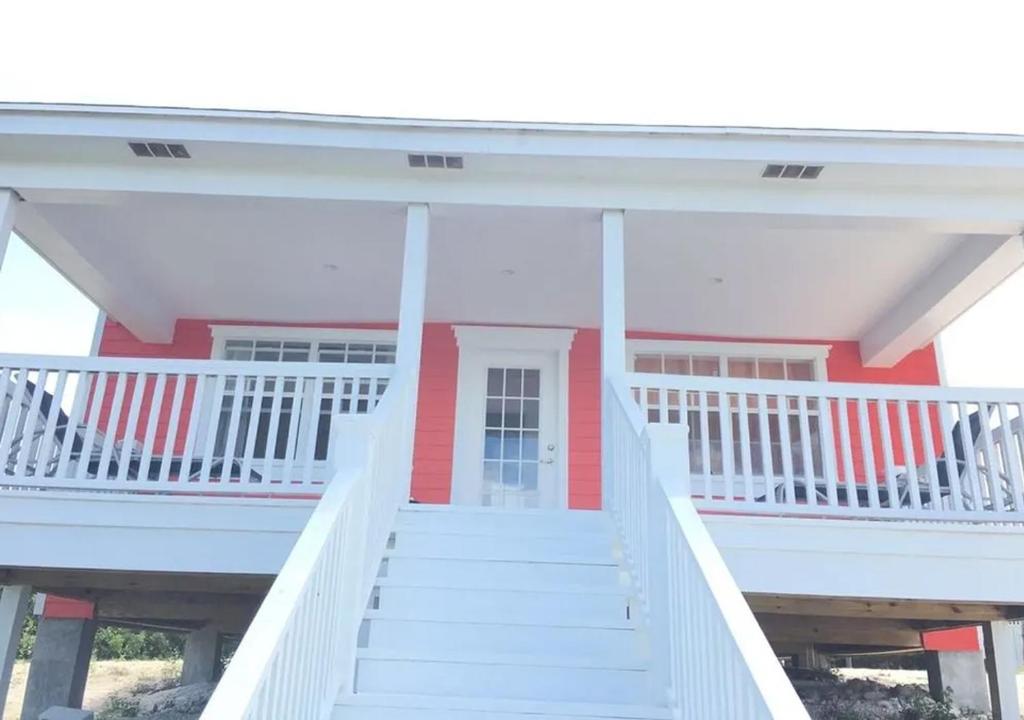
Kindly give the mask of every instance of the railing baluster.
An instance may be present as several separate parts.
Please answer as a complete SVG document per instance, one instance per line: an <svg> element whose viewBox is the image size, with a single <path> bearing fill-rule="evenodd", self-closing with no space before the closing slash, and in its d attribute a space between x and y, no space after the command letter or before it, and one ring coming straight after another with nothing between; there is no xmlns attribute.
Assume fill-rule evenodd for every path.
<svg viewBox="0 0 1024 720"><path fill-rule="evenodd" d="M272 379L274 387L268 428L267 445L264 452L263 483L269 487L273 480L274 468L277 458L277 445L280 416L282 411L285 377L279 375Z"/></svg>
<svg viewBox="0 0 1024 720"><path fill-rule="evenodd" d="M860 507L860 499L857 495L857 477L853 467L853 444L850 440L850 401L844 397L840 397L837 401L836 408L839 413L840 454L843 461L843 479L846 486L846 504L850 507L855 508Z"/></svg>
<svg viewBox="0 0 1024 720"><path fill-rule="evenodd" d="M877 399L877 406L883 454L884 469L890 510L902 507L904 501L899 491L895 465L892 434L890 429L889 404L886 399Z"/></svg>
<svg viewBox="0 0 1024 720"><path fill-rule="evenodd" d="M313 378L312 382L312 399L309 405L307 424L308 431L307 446L301 460L303 464L302 471L302 484L307 485L311 483L315 456L315 452L319 429L319 423L321 419L322 381Z"/></svg>
<svg viewBox="0 0 1024 720"><path fill-rule="evenodd" d="M835 453L836 449L833 433L834 429L830 398L819 394L817 400L819 411L819 440L823 475L826 483L826 489L828 504L833 507L838 506L838 465Z"/></svg>
<svg viewBox="0 0 1024 720"><path fill-rule="evenodd" d="M209 414L205 440L202 450L202 459L198 481L206 486L210 482L218 435L225 396L226 381L227 377L225 373L218 373L215 377L215 383L213 395L209 403Z"/></svg>
<svg viewBox="0 0 1024 720"><path fill-rule="evenodd" d="M719 432L721 440L722 473L723 477L723 492L726 499L732 500L737 497L735 489L734 447L732 433L732 417L730 395L725 390L717 394L719 411Z"/></svg>
<svg viewBox="0 0 1024 720"><path fill-rule="evenodd" d="M12 457L12 450L24 417L23 400L28 380L28 368L20 368L11 399L5 413L5 420L0 437L0 461L5 471L8 467L12 469L16 464L16 459ZM8 378L3 378L5 395L9 382Z"/></svg>
<svg viewBox="0 0 1024 720"><path fill-rule="evenodd" d="M943 463L949 488L951 502L955 511L960 511L964 509L964 498L961 478L963 469L960 465L956 452L953 424L950 414L950 403L943 401L938 404L939 418L943 441Z"/></svg>
<svg viewBox="0 0 1024 720"><path fill-rule="evenodd" d="M265 377L257 374L255 381L248 426L245 441L240 476L240 482L245 483L251 482L251 475L256 446L257 431L262 417L263 396L265 391Z"/></svg>
<svg viewBox="0 0 1024 720"><path fill-rule="evenodd" d="M17 460L14 472L15 476L25 477L27 465L36 443L36 430L39 423L40 407L45 390L47 375L47 369L39 369L36 379L35 389L32 393L24 423L21 426L21 437L17 451Z"/></svg>
<svg viewBox="0 0 1024 720"><path fill-rule="evenodd" d="M931 418L928 403L923 401L918 403L922 442L930 496L930 503L936 508L941 507L941 491L938 477L937 460L936 460Z"/></svg>
<svg viewBox="0 0 1024 720"><path fill-rule="evenodd" d="M860 396L857 400L858 418L858 428L861 440L862 457L864 465L865 480L867 485L868 503L870 507L876 509L880 507L880 498L878 488L878 481L872 436L872 429L868 403L866 398Z"/></svg>
<svg viewBox="0 0 1024 720"><path fill-rule="evenodd" d="M220 483L225 484L232 482L234 460L240 422L242 405L247 392L248 375L240 374L234 377L234 388L229 418L229 422L221 462Z"/></svg>
<svg viewBox="0 0 1024 720"><path fill-rule="evenodd" d="M84 480L95 454L94 449L101 411L105 395L108 376L107 372L99 372L95 383L92 388L92 396L86 422L86 428L79 459L76 475L76 480ZM98 474L96 479L101 479Z"/></svg>
<svg viewBox="0 0 1024 720"><path fill-rule="evenodd" d="M708 400L706 391L699 391L698 396L699 417L701 452L701 470L703 478L703 497L709 499L713 497L711 454L711 443L709 429L709 419Z"/></svg>
<svg viewBox="0 0 1024 720"><path fill-rule="evenodd" d="M165 437L159 473L158 482L163 484L168 482L179 428L180 416L184 398L185 387L187 383L187 375L179 373L176 377L175 384L167 430Z"/></svg>
<svg viewBox="0 0 1024 720"><path fill-rule="evenodd" d="M178 482L192 482L192 469L195 462L195 455L200 441L199 439L203 424L208 420L205 416L207 412L205 405L206 386L209 381L207 374L195 374L194 381L193 395L185 442L178 475Z"/></svg>
<svg viewBox="0 0 1024 720"><path fill-rule="evenodd" d="M788 396L781 394L776 395L782 468L785 486L785 496L783 503L797 505L797 496L794 475L792 451L789 422L790 417Z"/></svg>
<svg viewBox="0 0 1024 720"><path fill-rule="evenodd" d="M904 476L912 508L921 509L920 484L917 475L917 464L913 441L912 429L910 424L907 401L902 399L898 401L898 416L903 454Z"/></svg>
<svg viewBox="0 0 1024 720"><path fill-rule="evenodd" d="M976 450L973 434L971 416L966 403L961 401L957 405L960 421L960 433L964 451L965 467L968 485L971 495L971 510L980 511L984 509L984 499L981 486L981 481L978 468ZM979 411L979 422L987 423L987 418L982 418Z"/></svg>
<svg viewBox="0 0 1024 720"><path fill-rule="evenodd" d="M738 395L738 410L740 438L740 456L744 488L744 501L749 502L755 501L753 486L751 447L749 420L748 396L745 392Z"/></svg>
<svg viewBox="0 0 1024 720"><path fill-rule="evenodd" d="M775 472L772 454L772 443L770 429L769 414L767 406L767 396L763 393L757 393L757 409L762 461L762 469L765 487L765 502L773 506L776 502L775 485Z"/></svg>
<svg viewBox="0 0 1024 720"><path fill-rule="evenodd" d="M159 479L159 475L155 478L151 478L151 468L157 428L159 424L166 387L167 373L157 373L148 411L142 452L137 473L138 480L144 482Z"/></svg>
<svg viewBox="0 0 1024 720"><path fill-rule="evenodd" d="M1009 417L1007 405L1004 401L997 405L1002 433L1002 444L1009 478L1012 501L1011 509L1019 513L1024 511L1024 473L1016 439L1017 434ZM1018 417L1016 421L1019 426L1023 418Z"/></svg>
<svg viewBox="0 0 1024 720"><path fill-rule="evenodd" d="M814 470L813 456L811 444L811 438L809 426L809 411L806 395L800 394L797 398L798 419L801 449L801 457L803 468L806 500L809 505L818 505L817 495L818 491Z"/></svg>
<svg viewBox="0 0 1024 720"><path fill-rule="evenodd" d="M119 371L115 384L115 388L105 427L101 453L96 471L96 480L110 480L110 466L118 429L123 408L127 382L127 373Z"/></svg>
<svg viewBox="0 0 1024 720"><path fill-rule="evenodd" d="M992 434L990 424L991 406L982 400L979 404L979 409L981 421L981 435L986 463L987 484L991 492L992 508L995 512L1003 512L1007 500L1012 500L1012 496L1007 496L1003 481L993 444Z"/></svg>
<svg viewBox="0 0 1024 720"><path fill-rule="evenodd" d="M53 451L57 428L57 422L61 414L61 405L65 392L68 375L66 370L59 370L51 402L44 429L35 470L32 476L41 477L48 477L48 469L53 461Z"/></svg>
<svg viewBox="0 0 1024 720"><path fill-rule="evenodd" d="M125 429L122 439L122 447L120 455L117 477L117 482L123 482L127 479L130 468L131 461L134 455L134 447L136 440L136 431L141 405L147 387L148 377L144 372L136 375L130 407ZM138 473L143 474L147 471L140 466Z"/></svg>
<svg viewBox="0 0 1024 720"><path fill-rule="evenodd" d="M290 485L297 484L292 474L297 450L299 418L305 404L305 379L298 375L294 380L295 385L292 400L291 413L289 419L287 440L282 477L284 483ZM353 378L354 397L352 402L354 406L358 403L358 378Z"/></svg>

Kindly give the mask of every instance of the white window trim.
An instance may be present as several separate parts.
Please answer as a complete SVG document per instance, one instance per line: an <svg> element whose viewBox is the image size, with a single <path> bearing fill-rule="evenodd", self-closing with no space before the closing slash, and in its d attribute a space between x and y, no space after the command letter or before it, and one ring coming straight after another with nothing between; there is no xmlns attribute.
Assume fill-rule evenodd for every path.
<svg viewBox="0 0 1024 720"><path fill-rule="evenodd" d="M827 360L832 346L816 344L795 344L717 341L674 340L666 339L627 339L625 365L627 372L633 372L633 360L637 354L681 354L717 356L723 365L726 357L760 358L790 360L803 360L814 361L815 381L828 381ZM722 377L728 376L723 372Z"/></svg>
<svg viewBox="0 0 1024 720"><path fill-rule="evenodd" d="M223 358L226 344L230 340L259 340L319 342L375 343L397 343L397 330L379 329L305 327L300 326L246 325L225 325L210 325L213 341L211 352L211 359Z"/></svg>

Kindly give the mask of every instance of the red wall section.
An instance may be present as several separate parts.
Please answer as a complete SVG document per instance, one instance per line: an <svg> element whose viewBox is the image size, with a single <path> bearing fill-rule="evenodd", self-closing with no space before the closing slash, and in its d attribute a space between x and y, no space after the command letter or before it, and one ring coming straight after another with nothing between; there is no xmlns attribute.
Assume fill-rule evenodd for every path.
<svg viewBox="0 0 1024 720"><path fill-rule="evenodd" d="M452 473L453 443L455 425L458 349L453 329L449 324L429 324L424 325L414 458L414 470L412 484L412 496L422 503L446 503L450 501Z"/></svg>
<svg viewBox="0 0 1024 720"><path fill-rule="evenodd" d="M599 509L601 505L601 398L600 331L595 329L580 329L576 335L569 354L569 503L571 508L586 509Z"/></svg>

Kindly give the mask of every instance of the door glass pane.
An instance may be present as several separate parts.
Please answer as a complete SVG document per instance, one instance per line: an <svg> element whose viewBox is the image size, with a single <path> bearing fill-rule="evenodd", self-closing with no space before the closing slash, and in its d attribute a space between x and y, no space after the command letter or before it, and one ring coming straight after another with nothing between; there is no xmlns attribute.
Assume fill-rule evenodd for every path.
<svg viewBox="0 0 1024 720"><path fill-rule="evenodd" d="M657 355L637 355L634 360L634 370L637 372L645 372L658 373L662 372L661 360L661 356Z"/></svg>
<svg viewBox="0 0 1024 720"><path fill-rule="evenodd" d="M664 372L668 374L687 375L691 374L690 356L680 355L675 356L669 355L664 356Z"/></svg>
<svg viewBox="0 0 1024 720"><path fill-rule="evenodd" d="M802 361L786 360L787 379L792 380L800 380L809 381L814 379L813 364L811 361Z"/></svg>
<svg viewBox="0 0 1024 720"><path fill-rule="evenodd" d="M720 373L720 361L718 356L694 356L692 359L692 374L698 376L718 376Z"/></svg>
<svg viewBox="0 0 1024 720"><path fill-rule="evenodd" d="M537 481L539 474L540 372L536 369L510 368L489 368L487 372L487 388L484 436L482 503L486 505L524 507L537 507L539 503Z"/></svg>

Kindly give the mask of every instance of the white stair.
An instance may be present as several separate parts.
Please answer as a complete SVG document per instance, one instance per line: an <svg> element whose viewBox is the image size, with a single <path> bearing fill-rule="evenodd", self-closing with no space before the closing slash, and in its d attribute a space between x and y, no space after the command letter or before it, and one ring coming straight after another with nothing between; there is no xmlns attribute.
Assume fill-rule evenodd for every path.
<svg viewBox="0 0 1024 720"><path fill-rule="evenodd" d="M384 556L379 581L364 619L357 662L355 694L339 698L333 720L379 720L403 718L470 720L578 720L620 718L656 720L670 716L654 699L649 671L649 640L631 616L628 575L620 567L612 524L604 513L577 511L513 511L443 506L410 506L399 513L393 542Z"/></svg>

